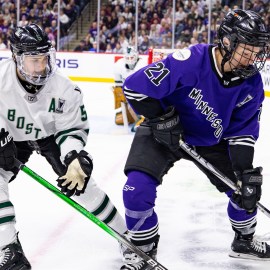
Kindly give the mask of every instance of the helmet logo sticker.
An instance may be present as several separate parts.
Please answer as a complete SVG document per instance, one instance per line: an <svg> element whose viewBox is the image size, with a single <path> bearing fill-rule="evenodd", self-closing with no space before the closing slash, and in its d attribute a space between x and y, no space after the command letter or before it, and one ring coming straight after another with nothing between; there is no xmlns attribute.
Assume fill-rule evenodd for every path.
<svg viewBox="0 0 270 270"><path fill-rule="evenodd" d="M185 48L186 49L177 50L177 51L172 54L174 55L172 55L174 59L181 61L184 61L188 59L191 55L191 51L189 49Z"/></svg>

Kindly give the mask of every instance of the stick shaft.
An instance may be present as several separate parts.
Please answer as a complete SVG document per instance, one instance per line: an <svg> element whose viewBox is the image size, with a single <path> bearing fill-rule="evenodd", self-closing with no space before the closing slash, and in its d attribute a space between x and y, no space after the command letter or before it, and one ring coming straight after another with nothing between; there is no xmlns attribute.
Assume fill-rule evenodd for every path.
<svg viewBox="0 0 270 270"><path fill-rule="evenodd" d="M179 146L195 160L217 177L233 190L236 191L238 191L240 194L240 191L233 181L231 180L220 171L202 157L194 150L187 145L184 141L180 140ZM257 202L257 205L258 209L268 217L270 218L270 211L264 206L259 202Z"/></svg>
<svg viewBox="0 0 270 270"><path fill-rule="evenodd" d="M123 244L132 251L138 255L144 260L155 270L169 270L160 264L160 263L153 259L130 242L124 237L106 224L100 220L94 215L78 203L64 194L53 185L33 171L25 165L18 160L16 160L16 166L25 173L45 187L57 196L63 200L75 209L82 214L101 228L117 240Z"/></svg>

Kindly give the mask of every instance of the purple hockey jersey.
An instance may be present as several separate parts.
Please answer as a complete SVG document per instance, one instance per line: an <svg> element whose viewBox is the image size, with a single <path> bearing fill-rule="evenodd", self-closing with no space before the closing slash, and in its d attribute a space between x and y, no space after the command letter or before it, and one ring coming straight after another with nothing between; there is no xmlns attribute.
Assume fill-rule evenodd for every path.
<svg viewBox="0 0 270 270"><path fill-rule="evenodd" d="M237 137L247 136L257 140L259 133L259 119L261 107L264 97L263 83L259 73L248 79L244 80L237 77L227 81L223 78L216 65L214 54L215 47L210 45L200 44L185 49L176 51L163 60L152 64L141 69L127 78L124 85L124 92L128 100L135 100L139 102L149 97L159 100L164 108L173 105L179 113L180 121L183 127L185 140L188 144L199 146L208 146L216 144L222 139L227 139Z"/></svg>

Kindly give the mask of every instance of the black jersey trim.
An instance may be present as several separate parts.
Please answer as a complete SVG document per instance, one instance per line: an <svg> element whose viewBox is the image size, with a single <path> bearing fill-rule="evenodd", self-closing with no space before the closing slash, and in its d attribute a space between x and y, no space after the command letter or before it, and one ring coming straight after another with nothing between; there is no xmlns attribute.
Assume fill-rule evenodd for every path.
<svg viewBox="0 0 270 270"><path fill-rule="evenodd" d="M213 49L214 47L218 47L217 46L211 45L208 47L208 51L210 60L211 67L213 71L218 79L221 85L225 88L229 88L237 86L242 84L244 80L240 78L235 80L231 81L224 80L224 78L220 77L220 74L216 67L214 58Z"/></svg>

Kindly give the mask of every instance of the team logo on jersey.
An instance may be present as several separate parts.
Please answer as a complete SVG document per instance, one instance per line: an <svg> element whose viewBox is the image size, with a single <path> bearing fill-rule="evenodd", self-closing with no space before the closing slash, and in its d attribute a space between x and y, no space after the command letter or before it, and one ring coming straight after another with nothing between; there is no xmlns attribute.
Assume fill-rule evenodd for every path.
<svg viewBox="0 0 270 270"><path fill-rule="evenodd" d="M191 55L191 51L187 48L179 50L178 50L175 52L174 52L172 56L177 60L184 61L188 59Z"/></svg>
<svg viewBox="0 0 270 270"><path fill-rule="evenodd" d="M55 111L57 113L63 113L63 109L65 102L65 100L59 98L58 102L58 106Z"/></svg>
<svg viewBox="0 0 270 270"><path fill-rule="evenodd" d="M237 107L241 107L248 102L254 98L250 95L248 95L244 100L236 105Z"/></svg>

